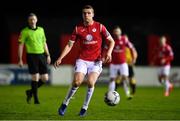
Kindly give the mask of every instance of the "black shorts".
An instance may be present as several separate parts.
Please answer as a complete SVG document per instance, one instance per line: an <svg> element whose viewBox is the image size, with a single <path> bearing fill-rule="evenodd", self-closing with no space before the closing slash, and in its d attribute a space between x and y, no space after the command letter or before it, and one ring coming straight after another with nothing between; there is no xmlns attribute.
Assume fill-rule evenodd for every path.
<svg viewBox="0 0 180 121"><path fill-rule="evenodd" d="M128 65L129 72L129 76L130 78L134 77L134 70L132 65Z"/></svg>
<svg viewBox="0 0 180 121"><path fill-rule="evenodd" d="M40 74L44 74L48 73L47 60L45 54L27 54L27 61L29 72L30 74L34 74L39 73Z"/></svg>

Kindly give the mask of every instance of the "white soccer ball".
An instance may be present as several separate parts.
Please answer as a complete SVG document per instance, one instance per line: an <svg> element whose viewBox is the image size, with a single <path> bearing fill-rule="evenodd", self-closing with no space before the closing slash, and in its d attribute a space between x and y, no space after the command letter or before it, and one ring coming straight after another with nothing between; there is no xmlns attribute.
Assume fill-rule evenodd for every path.
<svg viewBox="0 0 180 121"><path fill-rule="evenodd" d="M105 93L105 97L104 100L106 104L110 106L114 106L118 104L120 101L120 96L118 92L114 91L107 91L109 92Z"/></svg>

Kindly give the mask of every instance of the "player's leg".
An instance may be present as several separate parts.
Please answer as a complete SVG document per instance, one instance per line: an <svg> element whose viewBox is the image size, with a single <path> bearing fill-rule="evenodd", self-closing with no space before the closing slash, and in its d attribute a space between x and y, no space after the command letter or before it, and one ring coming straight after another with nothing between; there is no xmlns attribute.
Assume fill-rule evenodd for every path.
<svg viewBox="0 0 180 121"><path fill-rule="evenodd" d="M66 96L63 102L58 110L59 114L60 115L62 115L62 117L65 113L67 107L71 99L76 92L79 87L83 81L85 76L87 72L87 68L85 62L81 60L79 58L76 62L75 70L74 79L71 86L70 85L69 91L68 91Z"/></svg>
<svg viewBox="0 0 180 121"><path fill-rule="evenodd" d="M89 74L88 77L87 81L88 87L86 95L84 102L84 103L79 114L80 116L84 116L88 108L91 98L93 94L95 86L94 88L94 86L99 75L98 73L94 72L93 72Z"/></svg>
<svg viewBox="0 0 180 121"><path fill-rule="evenodd" d="M63 104L68 105L70 100L77 90L83 81L85 76L86 75L80 72L76 72L74 76L74 81L73 79L72 85L69 90L66 96L64 102L63 100Z"/></svg>
<svg viewBox="0 0 180 121"><path fill-rule="evenodd" d="M115 89L116 91L121 84L121 78L119 70L116 78L115 81Z"/></svg>
<svg viewBox="0 0 180 121"><path fill-rule="evenodd" d="M94 91L95 85L96 82L102 70L102 63L103 62L99 61L97 62L96 62L92 64L89 65L88 74L87 82L88 86L87 92L86 95L83 106L82 107L79 114L80 116L84 116L85 115L87 110L92 96Z"/></svg>
<svg viewBox="0 0 180 121"><path fill-rule="evenodd" d="M33 94L34 98L34 102L35 104L39 104L38 95L38 88L42 86L48 79L49 78L47 73L48 71L47 63L46 58L44 54L39 54L41 55L28 55L28 62L29 70L32 75L32 83L34 84L31 84L32 88L31 89L26 91L27 97L27 101L29 102ZM39 76L39 72L40 74L40 79ZM35 79L35 83L34 81ZM38 84L35 84L36 83Z"/></svg>
<svg viewBox="0 0 180 121"><path fill-rule="evenodd" d="M116 89L115 78L110 78L109 87L109 91L114 91Z"/></svg>
<svg viewBox="0 0 180 121"><path fill-rule="evenodd" d="M133 77L129 77L131 89L131 94L134 95L135 95L136 91L136 80L134 76Z"/></svg>
<svg viewBox="0 0 180 121"><path fill-rule="evenodd" d="M42 74L41 73L40 78L38 82L38 88L39 88L46 83L49 79L49 75L47 74Z"/></svg>
<svg viewBox="0 0 180 121"><path fill-rule="evenodd" d="M38 88L39 88L46 83L49 79L49 75L47 74L42 74L41 73L40 78L38 82Z"/></svg>
<svg viewBox="0 0 180 121"><path fill-rule="evenodd" d="M74 95L81 84L83 82L85 74L84 76L84 74L80 72L76 72L74 76L74 80L73 80L72 84L69 89L64 100L59 109L58 108L59 115L63 116L65 113L66 109L69 104L70 101Z"/></svg>
<svg viewBox="0 0 180 121"><path fill-rule="evenodd" d="M35 93L39 92L37 91L36 90L36 86L38 91L39 86L40 88L45 82L46 84L46 82L48 79L48 74L44 74L40 76L40 79L39 78L39 76L38 75L40 74L36 73L38 74L33 74L32 77L32 81L31 86L32 88L28 90L26 90L27 100L28 103L30 103L31 98L33 94L33 89L35 89ZM37 99L38 95L37 97L38 94L35 94L36 96L35 95L36 99L35 104L39 104L38 97ZM37 81L38 79L40 80L39 81ZM36 81L34 82L35 79ZM36 83L38 84L33 84Z"/></svg>
<svg viewBox="0 0 180 121"><path fill-rule="evenodd" d="M159 83L163 84L164 83L164 79L163 79L162 75L158 74L158 79Z"/></svg>
<svg viewBox="0 0 180 121"><path fill-rule="evenodd" d="M27 90L26 89L26 94L27 98L26 99L27 103L29 103L29 105L32 97L33 95L34 99L34 103L36 104L39 104L38 95L38 89L37 91L38 86L39 74L38 73L36 74L31 75L32 79L31 84L31 89Z"/></svg>
<svg viewBox="0 0 180 121"><path fill-rule="evenodd" d="M159 67L158 72L158 81L162 84L164 85L165 81L164 74L164 67L162 66L163 67Z"/></svg>
<svg viewBox="0 0 180 121"><path fill-rule="evenodd" d="M38 83L39 77L39 73L35 73L37 74L32 74L32 78L31 89L32 94L34 98L34 102L35 104L39 104L38 93Z"/></svg>
<svg viewBox="0 0 180 121"><path fill-rule="evenodd" d="M39 68L40 78L38 82L38 88L45 84L49 79L48 70L48 65L47 67L48 63L47 65L47 59L45 55L43 54L39 56Z"/></svg>
<svg viewBox="0 0 180 121"><path fill-rule="evenodd" d="M116 67L116 65L112 64L110 64L110 78L109 87L109 91L114 91L116 87L114 86L116 86L115 83L115 79L117 75L117 71L118 71Z"/></svg>
<svg viewBox="0 0 180 121"><path fill-rule="evenodd" d="M122 63L124 64L121 64L119 68L120 68L120 71L122 78L123 85L125 93L128 99L131 99L132 98L130 94L129 85L128 78L129 72L128 71L128 67L127 63Z"/></svg>
<svg viewBox="0 0 180 121"><path fill-rule="evenodd" d="M131 99L132 98L130 94L129 84L128 79L128 77L124 75L122 75L122 78L124 90L126 95L128 99Z"/></svg>
<svg viewBox="0 0 180 121"><path fill-rule="evenodd" d="M165 66L164 66L163 70L163 74L165 89L165 93L164 94L165 96L169 96L171 89L172 91L173 85L174 84L171 84L169 79L170 67L171 66L167 65Z"/></svg>
<svg viewBox="0 0 180 121"><path fill-rule="evenodd" d="M134 77L134 70L132 65L128 65L129 71L129 79L131 90L131 94L134 95L136 90L136 81Z"/></svg>
<svg viewBox="0 0 180 121"><path fill-rule="evenodd" d="M165 89L165 94L163 95L168 96L169 96L171 91L172 91L174 86L170 81L168 76L166 76L165 81L166 88Z"/></svg>
<svg viewBox="0 0 180 121"><path fill-rule="evenodd" d="M30 101L33 95L34 98L34 102L35 104L39 104L38 96L37 92L38 84L39 76L39 72L38 65L39 67L38 59L36 55L28 54L27 55L27 61L29 72L31 75L32 80L31 83L31 89L27 90L26 89L27 103L30 103Z"/></svg>

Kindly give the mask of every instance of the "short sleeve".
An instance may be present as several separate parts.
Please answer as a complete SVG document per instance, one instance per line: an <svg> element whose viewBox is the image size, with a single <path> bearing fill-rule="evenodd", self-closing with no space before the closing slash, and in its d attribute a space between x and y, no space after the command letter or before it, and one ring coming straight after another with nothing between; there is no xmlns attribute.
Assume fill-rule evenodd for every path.
<svg viewBox="0 0 180 121"><path fill-rule="evenodd" d="M42 30L42 37L44 44L46 42L46 38L45 33L43 27Z"/></svg>
<svg viewBox="0 0 180 121"><path fill-rule="evenodd" d="M170 56L174 56L174 54L172 48L169 46L167 46L168 53Z"/></svg>
<svg viewBox="0 0 180 121"><path fill-rule="evenodd" d="M101 30L102 36L107 39L107 38L111 36L110 34L104 25L101 24L100 28Z"/></svg>
<svg viewBox="0 0 180 121"><path fill-rule="evenodd" d="M23 29L20 34L18 42L20 43L24 43L26 39L26 33Z"/></svg>
<svg viewBox="0 0 180 121"><path fill-rule="evenodd" d="M133 44L128 40L129 39L125 37L125 43L128 48L134 48Z"/></svg>

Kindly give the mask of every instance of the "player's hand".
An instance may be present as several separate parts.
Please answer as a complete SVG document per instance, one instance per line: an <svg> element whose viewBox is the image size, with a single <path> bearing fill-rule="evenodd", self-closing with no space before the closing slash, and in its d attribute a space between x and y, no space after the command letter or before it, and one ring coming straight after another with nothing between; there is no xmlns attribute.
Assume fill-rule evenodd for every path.
<svg viewBox="0 0 180 121"><path fill-rule="evenodd" d="M105 58L104 59L104 63L108 63L111 62L112 58L111 54L107 54Z"/></svg>
<svg viewBox="0 0 180 121"><path fill-rule="evenodd" d="M133 59L131 63L131 65L135 65L136 61L136 59Z"/></svg>
<svg viewBox="0 0 180 121"><path fill-rule="evenodd" d="M50 64L51 63L51 59L50 55L48 56L47 57L47 63Z"/></svg>
<svg viewBox="0 0 180 121"><path fill-rule="evenodd" d="M163 59L161 60L161 64L165 64L165 61L167 60Z"/></svg>
<svg viewBox="0 0 180 121"><path fill-rule="evenodd" d="M62 59L58 59L54 64L54 67L55 69L58 68L62 61Z"/></svg>
<svg viewBox="0 0 180 121"><path fill-rule="evenodd" d="M19 67L22 67L23 65L23 61L21 60L20 59L18 63Z"/></svg>

